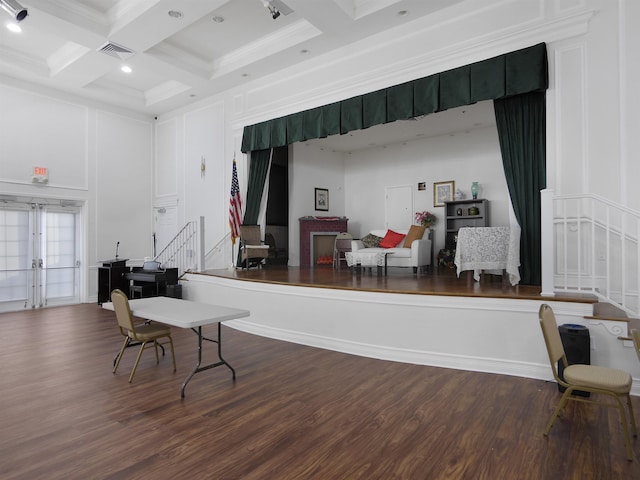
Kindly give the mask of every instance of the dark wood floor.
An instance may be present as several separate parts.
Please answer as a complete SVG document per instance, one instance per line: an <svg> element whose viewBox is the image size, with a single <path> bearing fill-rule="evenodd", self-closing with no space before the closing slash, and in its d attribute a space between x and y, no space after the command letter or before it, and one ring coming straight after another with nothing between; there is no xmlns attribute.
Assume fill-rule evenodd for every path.
<svg viewBox="0 0 640 480"><path fill-rule="evenodd" d="M197 374L187 388L185 400L179 397L180 385L196 361L196 336L189 330L174 329L178 370L173 374L169 356L156 365L152 351L145 352L133 384L126 382L136 351L128 350L116 375L111 374L112 359L121 342L113 313L87 304L0 314L0 355L3 383L0 413L0 479L177 479L258 480L273 479L625 479L640 478L640 440L633 439L634 462L627 461L621 427L616 411L572 402L547 439L541 432L559 397L555 384L535 380L374 360L262 338L223 327L226 357L238 372L235 383L227 369L218 368ZM634 408L640 413L640 398L633 398Z"/></svg>
<svg viewBox="0 0 640 480"><path fill-rule="evenodd" d="M388 268L387 275L377 274L376 269L367 269L358 274L345 267L338 270L328 266L308 268L273 266L267 266L263 268L239 269L234 270L224 269L206 271L202 274L249 281L275 283L337 289L346 289L428 295L498 297L540 300L547 298L540 295L541 286L520 285L512 286L498 275L482 275L480 282L473 281L472 272L463 272L458 279L455 270L447 268L433 269L418 275L412 275L412 268ZM593 303L597 300L593 296L583 295L559 295L563 300Z"/></svg>

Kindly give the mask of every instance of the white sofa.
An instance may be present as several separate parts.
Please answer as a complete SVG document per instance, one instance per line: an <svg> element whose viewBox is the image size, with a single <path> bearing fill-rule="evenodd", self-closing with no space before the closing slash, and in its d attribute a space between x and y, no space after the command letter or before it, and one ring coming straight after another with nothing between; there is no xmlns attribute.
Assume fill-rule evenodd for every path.
<svg viewBox="0 0 640 480"><path fill-rule="evenodd" d="M413 273L416 274L419 269L424 269L431 265L432 251L431 231L428 227L424 233L422 239L414 240L411 245L411 248L403 248L404 238L399 246L392 248L370 247L365 247L364 243L360 240L352 240L352 251L381 252L393 253L387 256L387 266L392 267L413 267ZM386 228L381 230L371 230L370 234L383 238L387 232ZM408 229L394 229L394 231L405 235L408 233Z"/></svg>

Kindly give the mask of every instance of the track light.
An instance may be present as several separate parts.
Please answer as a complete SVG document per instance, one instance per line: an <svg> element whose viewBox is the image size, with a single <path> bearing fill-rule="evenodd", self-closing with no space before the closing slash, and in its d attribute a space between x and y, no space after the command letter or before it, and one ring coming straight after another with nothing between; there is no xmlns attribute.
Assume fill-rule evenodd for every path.
<svg viewBox="0 0 640 480"><path fill-rule="evenodd" d="M27 9L22 6L15 0L0 0L0 7L10 14L17 22L21 22L25 18L27 17L28 13Z"/></svg>
<svg viewBox="0 0 640 480"><path fill-rule="evenodd" d="M265 8L267 8L271 15L274 20L278 18L280 15L280 11L272 4L270 0L263 0L263 5L264 3Z"/></svg>

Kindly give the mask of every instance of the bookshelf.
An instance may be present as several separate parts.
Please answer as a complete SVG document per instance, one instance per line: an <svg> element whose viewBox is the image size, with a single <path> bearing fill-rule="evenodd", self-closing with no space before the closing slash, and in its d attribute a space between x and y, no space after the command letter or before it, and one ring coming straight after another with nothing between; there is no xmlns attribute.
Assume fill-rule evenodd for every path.
<svg viewBox="0 0 640 480"><path fill-rule="evenodd" d="M467 199L455 201L445 202L445 247L449 249L455 249L456 238L459 228L464 227L483 227L489 225L489 219L488 200L484 199ZM474 206L478 210L475 214Z"/></svg>

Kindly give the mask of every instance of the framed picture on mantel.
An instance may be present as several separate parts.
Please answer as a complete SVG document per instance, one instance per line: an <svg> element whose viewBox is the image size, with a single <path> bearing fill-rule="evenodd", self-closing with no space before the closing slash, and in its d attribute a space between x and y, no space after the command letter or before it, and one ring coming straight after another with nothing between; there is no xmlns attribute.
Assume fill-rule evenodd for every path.
<svg viewBox="0 0 640 480"><path fill-rule="evenodd" d="M445 202L449 202L454 200L455 181L448 181L446 182L438 182L434 183L433 194L434 192L434 202L433 200L434 207L444 206Z"/></svg>
<svg viewBox="0 0 640 480"><path fill-rule="evenodd" d="M315 211L329 211L329 193L328 189L320 188L315 188Z"/></svg>

